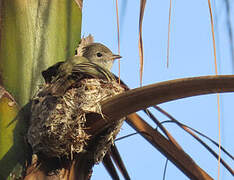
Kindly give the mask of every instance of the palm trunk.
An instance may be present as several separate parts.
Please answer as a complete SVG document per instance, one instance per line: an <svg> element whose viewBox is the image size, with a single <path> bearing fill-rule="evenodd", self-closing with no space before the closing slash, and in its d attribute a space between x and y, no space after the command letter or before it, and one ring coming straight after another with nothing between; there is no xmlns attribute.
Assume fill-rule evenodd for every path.
<svg viewBox="0 0 234 180"><path fill-rule="evenodd" d="M27 119L18 120L22 113L19 113L18 110L27 104L37 88L42 82L41 71L51 65L59 61L62 61L68 57L74 55L74 51L80 39L81 25L81 4L73 0L40 0L36 1L32 0L0 0L0 70L1 84L8 92L2 90L1 92L3 95L0 101L0 179L6 179L11 174L11 180L13 176L20 177L21 175L22 165L25 161L25 155L24 136L27 123ZM11 102L15 100L16 104ZM13 99L11 98L10 94L12 95ZM27 110L27 105L25 109Z"/></svg>

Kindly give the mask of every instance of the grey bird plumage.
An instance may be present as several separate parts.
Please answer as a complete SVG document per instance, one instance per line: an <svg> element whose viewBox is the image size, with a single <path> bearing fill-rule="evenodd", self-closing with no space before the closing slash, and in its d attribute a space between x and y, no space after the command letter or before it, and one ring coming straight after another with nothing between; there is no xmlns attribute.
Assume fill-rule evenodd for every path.
<svg viewBox="0 0 234 180"><path fill-rule="evenodd" d="M80 153L89 153L93 162L97 163L101 161L109 149L110 145L113 144L114 140L122 125L124 117L115 122L111 122L106 126L99 128L98 132L93 125L96 119L92 119L90 116L94 115L98 117L104 117L100 104L104 100L121 93L127 89L117 82L115 77L110 71L114 60L122 57L114 54L107 47L99 43L88 42L85 37L77 49L77 55L68 59L63 62L59 62L42 72L44 78L46 83L40 87L38 91L32 99L31 114L30 123L27 135L27 139L35 154L39 155L39 158L43 156L50 157L66 157L73 160L73 155ZM92 129L95 131L91 134L87 131Z"/></svg>
<svg viewBox="0 0 234 180"><path fill-rule="evenodd" d="M113 80L114 78L113 74L110 72L113 64L114 60L121 58L121 56L113 54L109 48L100 43L90 43L83 46L79 49L79 55L73 57L63 62L59 62L42 72L42 74L48 86L41 94L43 96L47 94L50 94L55 96L59 96L63 95L66 90L76 81L86 77L91 77L110 80Z"/></svg>

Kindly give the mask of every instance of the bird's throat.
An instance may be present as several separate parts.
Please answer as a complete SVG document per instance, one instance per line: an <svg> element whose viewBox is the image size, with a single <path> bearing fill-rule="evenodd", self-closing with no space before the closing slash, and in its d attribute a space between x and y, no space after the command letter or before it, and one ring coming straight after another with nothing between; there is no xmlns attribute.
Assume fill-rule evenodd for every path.
<svg viewBox="0 0 234 180"><path fill-rule="evenodd" d="M101 60L100 62L100 60L97 62L94 63L97 64L103 68L109 70L110 72L113 65L113 61L111 60Z"/></svg>

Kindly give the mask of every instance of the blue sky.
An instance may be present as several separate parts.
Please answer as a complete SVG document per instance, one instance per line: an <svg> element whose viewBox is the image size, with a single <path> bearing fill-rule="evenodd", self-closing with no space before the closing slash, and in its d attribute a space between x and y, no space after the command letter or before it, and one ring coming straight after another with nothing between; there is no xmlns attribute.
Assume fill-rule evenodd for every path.
<svg viewBox="0 0 234 180"><path fill-rule="evenodd" d="M143 85L146 85L172 79L196 76L209 75L214 75L215 71L214 66L213 48L211 32L209 11L207 1L202 0L192 1L172 1L172 14L170 52L170 63L169 68L166 68L167 36L168 18L169 0L167 1L147 1L143 25L144 55L145 59L143 79ZM127 1L119 0L120 28L120 53L123 57L121 61L121 78L132 88L139 87L140 82L139 77L138 29L139 9L140 1ZM178 120L202 132L218 142L218 128L217 95L203 95L179 100L166 103L159 105L163 108ZM130 174L131 178L135 180L146 179L162 179L164 166L166 159L160 152L155 149L139 135L138 135L116 142L118 148ZM84 1L83 16L82 35L92 34L97 42L101 42L108 46L113 52L118 53L116 22L115 0L104 0L100 1ZM226 13L224 1L211 1L213 7L217 52L218 68L219 74L233 74L232 62L226 20ZM217 180L218 168L218 164L215 158L211 155L205 149L182 130L171 123L165 126L177 140L184 149L196 162L201 167L210 175ZM221 94L221 143L230 153L234 154L233 131L234 124L233 117L233 111L234 93ZM172 163L168 163L166 179L188 179L185 175L178 170ZM106 180L111 179L102 164L95 166L92 178L94 180ZM124 124L119 136L122 136L134 132L128 125ZM221 164L221 179L232 179L230 174ZM229 159L222 152L222 157L226 160L231 167L234 167L234 162ZM156 116L161 120L167 120L167 118L159 113L154 111ZM113 68L113 73L118 74L118 63L116 62ZM232 3L231 14L234 14L234 3ZM155 127L151 120L147 119L148 123ZM219 150L209 143L217 152ZM232 27L234 24L234 18L232 18Z"/></svg>

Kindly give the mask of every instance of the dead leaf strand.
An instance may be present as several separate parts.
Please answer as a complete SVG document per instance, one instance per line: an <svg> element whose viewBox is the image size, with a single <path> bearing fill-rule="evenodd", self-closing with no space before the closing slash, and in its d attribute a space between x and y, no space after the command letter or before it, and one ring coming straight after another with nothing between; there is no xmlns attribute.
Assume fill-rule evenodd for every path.
<svg viewBox="0 0 234 180"><path fill-rule="evenodd" d="M143 72L144 58L143 47L142 32L142 27L144 12L145 7L146 3L146 0L141 0L140 9L139 25L139 44L138 42L139 48L140 64L140 84L142 87L142 80Z"/></svg>

